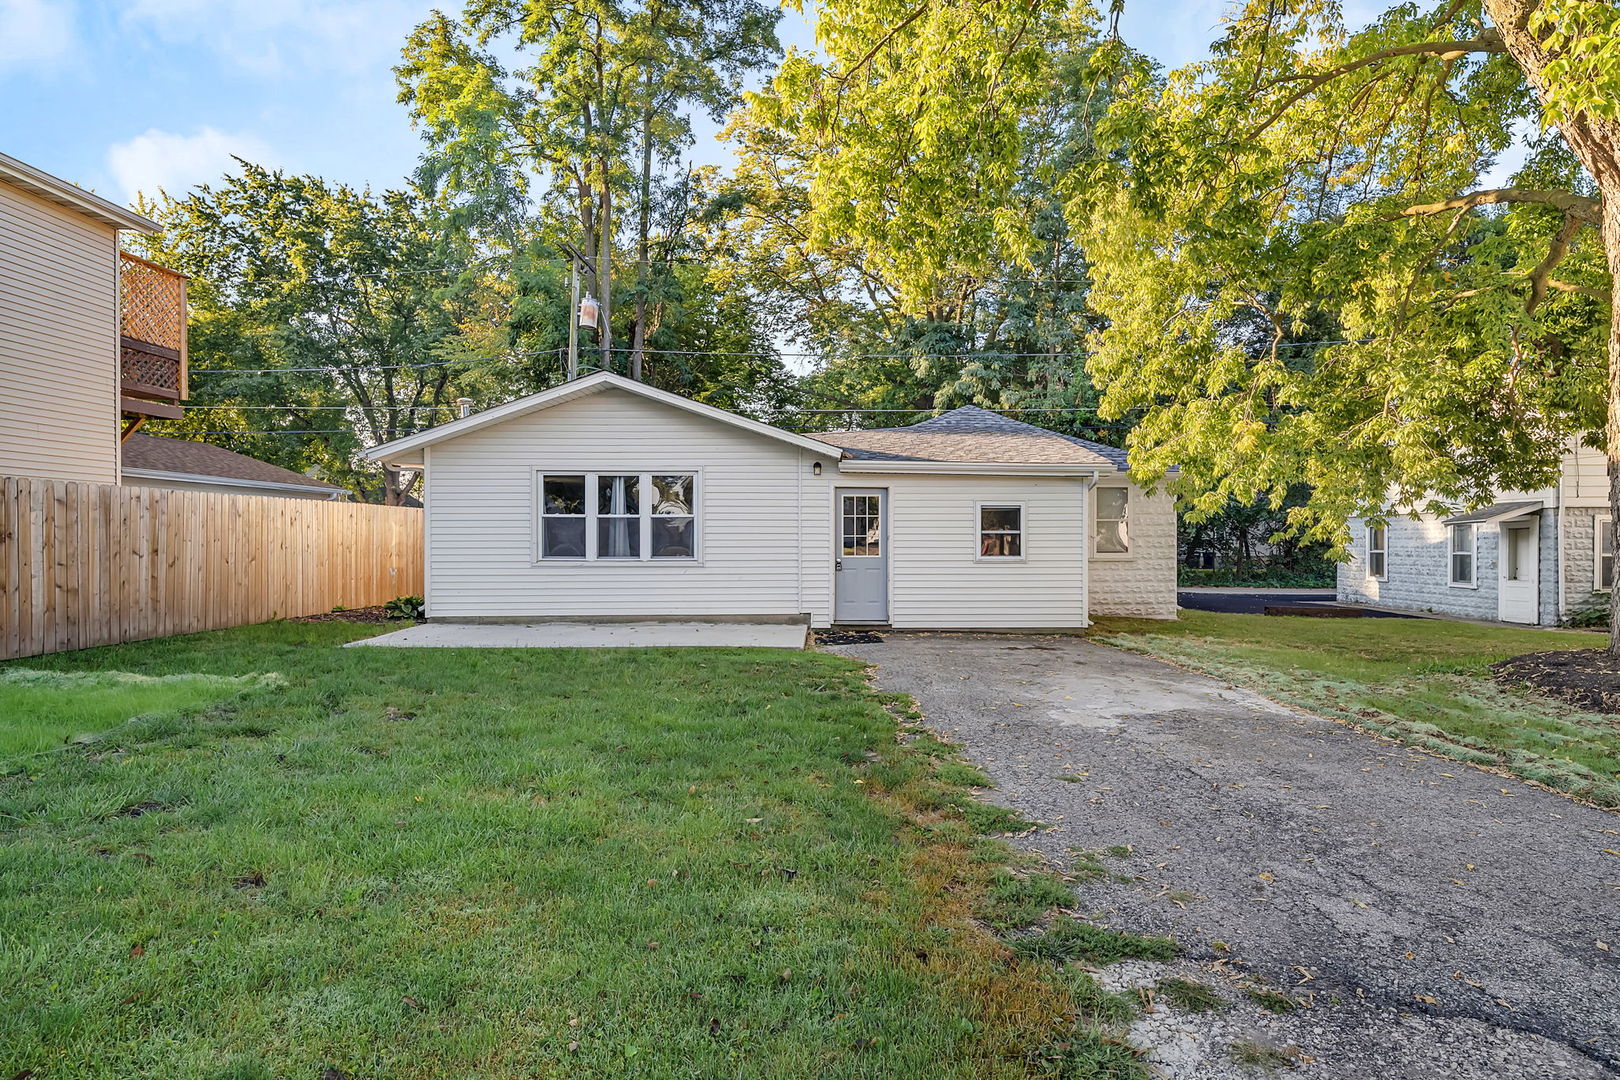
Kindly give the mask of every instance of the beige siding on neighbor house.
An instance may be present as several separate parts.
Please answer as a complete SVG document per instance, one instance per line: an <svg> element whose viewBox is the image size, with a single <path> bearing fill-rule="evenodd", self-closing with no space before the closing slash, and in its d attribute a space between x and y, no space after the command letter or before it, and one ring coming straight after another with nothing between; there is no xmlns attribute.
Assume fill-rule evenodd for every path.
<svg viewBox="0 0 1620 1080"><path fill-rule="evenodd" d="M1128 555L1093 555L1090 577L1092 614L1172 619L1177 616L1177 522L1172 498L1164 492L1149 495L1135 484L1125 484L1129 491L1128 530L1130 551ZM1120 478L1103 478L1098 487L1121 486Z"/></svg>
<svg viewBox="0 0 1620 1080"><path fill-rule="evenodd" d="M117 249L114 229L0 182L0 474L111 483L118 477L118 380Z"/></svg>
<svg viewBox="0 0 1620 1080"><path fill-rule="evenodd" d="M484 428L432 446L427 463L428 614L435 618L498 617L549 615L789 615L809 613L826 623L827 592L809 566L801 576L801 549L824 568L831 549L828 488L833 468L814 478L811 452L713 420L676 410L621 391L608 390ZM542 562L536 555L536 473L698 472L699 557L698 561Z"/></svg>
<svg viewBox="0 0 1620 1080"><path fill-rule="evenodd" d="M897 629L1077 628L1087 625L1086 568L1083 502L1085 483L1081 478L915 474L875 475L861 473L840 476L838 487L888 489L890 497L890 622ZM1023 560L979 560L978 510L980 505L1021 505L1024 509Z"/></svg>
<svg viewBox="0 0 1620 1080"><path fill-rule="evenodd" d="M1589 447L1573 444L1561 462L1564 505L1593 506L1606 506L1609 502L1607 460L1603 452Z"/></svg>

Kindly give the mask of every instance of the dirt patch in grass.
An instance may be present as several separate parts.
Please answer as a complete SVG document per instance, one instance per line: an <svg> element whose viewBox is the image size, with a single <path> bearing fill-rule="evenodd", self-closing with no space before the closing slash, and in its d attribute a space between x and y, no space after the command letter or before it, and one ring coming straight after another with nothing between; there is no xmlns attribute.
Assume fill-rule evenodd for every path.
<svg viewBox="0 0 1620 1080"><path fill-rule="evenodd" d="M1601 649L1580 649L1536 652L1513 657L1490 666L1493 676L1498 683L1510 686L1525 686L1586 711L1613 715L1620 714L1620 657Z"/></svg>
<svg viewBox="0 0 1620 1080"><path fill-rule="evenodd" d="M388 624L392 623L404 626L414 621L390 616L383 605L377 605L296 617L286 620L295 623L318 623L343 622L365 624Z"/></svg>

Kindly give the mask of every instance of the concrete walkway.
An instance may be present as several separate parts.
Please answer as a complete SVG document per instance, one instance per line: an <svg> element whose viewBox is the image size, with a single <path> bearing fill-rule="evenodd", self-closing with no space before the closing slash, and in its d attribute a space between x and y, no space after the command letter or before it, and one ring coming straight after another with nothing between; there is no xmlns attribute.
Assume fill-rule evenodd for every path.
<svg viewBox="0 0 1620 1080"><path fill-rule="evenodd" d="M806 643L807 627L801 623L693 622L668 622L582 623L570 622L488 623L427 623L375 637L349 643L350 647L370 646L429 648L633 648L700 647L803 649Z"/></svg>
<svg viewBox="0 0 1620 1080"><path fill-rule="evenodd" d="M1161 1004L1132 1031L1162 1076L1180 1080L1222 1080L1255 1074L1234 1065L1227 1048L1245 1041L1297 1049L1298 1080L1494 1080L1511 1077L1570 1080L1620 1075L1620 818L1499 776L1363 734L1155 660L1070 637L888 634L884 642L831 649L874 663L880 688L914 695L933 729L956 742L998 785L987 795L1047 826L1016 841L1061 866L1076 866L1076 854L1119 846L1119 856L1102 858L1107 872L1077 884L1080 910L1124 930L1173 935L1188 956L1167 970L1108 975L1136 986L1174 972L1225 989L1238 973L1307 1000L1309 1007L1278 1016L1254 1006L1237 983L1225 1013L1181 1014Z"/></svg>

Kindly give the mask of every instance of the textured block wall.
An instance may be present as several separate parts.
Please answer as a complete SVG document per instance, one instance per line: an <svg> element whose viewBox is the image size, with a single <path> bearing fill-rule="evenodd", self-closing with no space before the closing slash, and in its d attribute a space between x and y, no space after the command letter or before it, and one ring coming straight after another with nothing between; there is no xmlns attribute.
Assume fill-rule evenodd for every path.
<svg viewBox="0 0 1620 1080"><path fill-rule="evenodd" d="M1177 524L1173 499L1163 491L1149 496L1135 485L1130 485L1130 556L1123 558L1092 553L1091 557L1089 610L1091 615L1115 615L1167 619L1176 618Z"/></svg>

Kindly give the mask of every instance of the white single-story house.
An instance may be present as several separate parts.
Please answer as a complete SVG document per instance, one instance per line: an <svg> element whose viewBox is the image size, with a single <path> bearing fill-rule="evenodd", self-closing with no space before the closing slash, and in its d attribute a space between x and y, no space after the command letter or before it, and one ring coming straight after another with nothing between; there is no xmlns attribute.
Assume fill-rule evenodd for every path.
<svg viewBox="0 0 1620 1080"><path fill-rule="evenodd" d="M793 618L815 625L865 624L924 629L1053 629L1086 627L1095 614L1176 617L1176 520L1170 496L1146 492L1128 478L1124 452L965 406L911 427L800 435L607 373L597 373L373 449L367 457L424 472L427 617L434 620Z"/></svg>
<svg viewBox="0 0 1620 1080"><path fill-rule="evenodd" d="M1350 559L1339 566L1337 585L1339 602L1522 624L1557 625L1589 608L1606 606L1614 575L1614 528L1609 508L1607 462L1602 452L1574 444L1564 453L1559 481L1553 487L1532 491L1499 491L1489 507L1443 514L1390 511L1383 526L1362 518L1350 519Z"/></svg>

